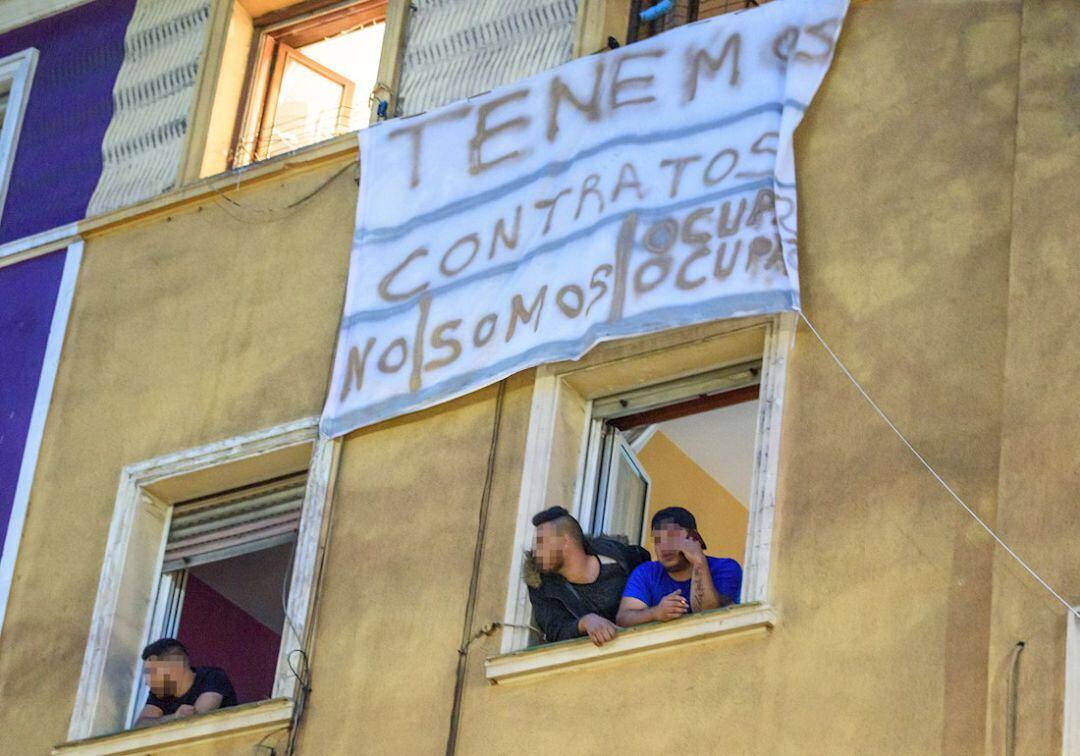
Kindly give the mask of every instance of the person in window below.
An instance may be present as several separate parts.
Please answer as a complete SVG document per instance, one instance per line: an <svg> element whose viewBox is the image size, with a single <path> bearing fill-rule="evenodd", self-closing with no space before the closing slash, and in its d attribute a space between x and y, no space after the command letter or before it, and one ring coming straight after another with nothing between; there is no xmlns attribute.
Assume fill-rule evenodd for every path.
<svg viewBox="0 0 1080 756"><path fill-rule="evenodd" d="M682 507L669 507L656 512L650 524L657 560L640 565L631 575L624 590L616 620L619 625L627 627L654 621L669 621L690 612L698 612L738 603L741 587L742 569L736 560L708 556L704 553L705 543L698 532L694 515Z"/></svg>
<svg viewBox="0 0 1080 756"><path fill-rule="evenodd" d="M597 647L613 639L617 632L614 620L628 575L640 564L648 560L648 553L639 546L631 546L612 538L600 537L586 539L578 522L564 507L555 506L535 515L531 521L536 528L535 549L527 564L526 581L536 620L548 643L587 635Z"/></svg>
<svg viewBox="0 0 1080 756"><path fill-rule="evenodd" d="M192 667L187 651L179 641L171 638L163 638L152 643L143 650L144 672L150 692L135 726L140 727L184 718L218 709L237 705L237 698L230 680L222 669L214 667Z"/></svg>

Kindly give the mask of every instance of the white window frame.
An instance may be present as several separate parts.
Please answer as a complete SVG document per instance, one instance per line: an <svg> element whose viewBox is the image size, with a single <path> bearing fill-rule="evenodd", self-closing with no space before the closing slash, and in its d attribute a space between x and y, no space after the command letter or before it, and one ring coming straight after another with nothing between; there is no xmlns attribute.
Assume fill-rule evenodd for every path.
<svg viewBox="0 0 1080 756"><path fill-rule="evenodd" d="M596 472L588 457L588 436L592 431L590 400L583 406L567 407L578 399L566 399L565 380L582 367L576 362L539 367L535 379L513 547L508 581L509 589L505 605L500 656L487 660L486 675L494 681L551 670L555 666L560 666L715 634L760 627L771 627L774 614L768 603L782 419L787 369L797 323L793 312L735 323L731 334L749 327L765 328L758 416L743 585L743 603L755 606L739 610L730 618L665 623L662 629L640 628L647 632L633 632L619 638L597 649L586 642L572 648L547 651L551 646L528 648L532 611L523 577L523 553L532 546L531 517L552 503L547 501L551 457L555 444L559 414L585 412L583 436L573 499L579 510L585 485ZM719 324L715 338L724 338L724 324ZM523 659L533 654L534 660Z"/></svg>
<svg viewBox="0 0 1080 756"><path fill-rule="evenodd" d="M142 670L139 653L156 621L155 605L172 507L146 490L155 483L301 445L312 445L306 490L292 568L286 621L282 634L272 698L296 699L299 684L290 668L290 655L298 649L309 650L312 608L320 552L325 543L332 488L341 441L318 436L318 417L312 417L130 465L122 470L73 713L68 732L69 742L122 730L128 726Z"/></svg>
<svg viewBox="0 0 1080 756"><path fill-rule="evenodd" d="M1080 618L1070 611L1067 615L1064 702L1062 752L1063 756L1080 756ZM1080 605L1073 608L1080 610Z"/></svg>
<svg viewBox="0 0 1080 756"><path fill-rule="evenodd" d="M7 107L0 130L0 221L3 216L12 169L39 54L37 48L28 48L0 59L0 81L11 80L11 86Z"/></svg>

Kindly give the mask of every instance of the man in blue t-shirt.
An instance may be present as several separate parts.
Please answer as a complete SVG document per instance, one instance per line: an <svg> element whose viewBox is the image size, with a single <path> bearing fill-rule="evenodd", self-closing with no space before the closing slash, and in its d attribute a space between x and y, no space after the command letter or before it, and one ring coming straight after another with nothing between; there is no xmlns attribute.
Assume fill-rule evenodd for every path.
<svg viewBox="0 0 1080 756"><path fill-rule="evenodd" d="M699 612L739 602L742 574L741 566L733 559L711 557L704 554L705 544L697 530L696 521L692 513L682 507L668 507L657 512L651 520L651 530L657 559L640 565L632 572L625 586L616 619L618 625L628 627L654 621L669 621L690 612Z"/></svg>

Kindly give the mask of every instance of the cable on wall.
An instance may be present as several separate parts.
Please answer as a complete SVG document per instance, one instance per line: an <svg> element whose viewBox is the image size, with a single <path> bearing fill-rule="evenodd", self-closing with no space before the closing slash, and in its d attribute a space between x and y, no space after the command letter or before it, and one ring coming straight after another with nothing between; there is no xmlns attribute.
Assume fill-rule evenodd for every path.
<svg viewBox="0 0 1080 756"><path fill-rule="evenodd" d="M486 471L477 526L477 531L469 590L458 656L454 694L446 748L446 756L453 756L456 752L457 742L468 653L472 640L472 631L481 565L491 499L497 448L506 384L504 380L500 382L495 402L493 424Z"/></svg>
<svg viewBox="0 0 1080 756"><path fill-rule="evenodd" d="M819 332L800 308L796 312L825 350L864 399L908 449L915 458L932 476L958 505L1014 560L1074 616L1080 619L1080 609L1075 608L1022 558L967 504L918 451L896 425L867 392Z"/></svg>

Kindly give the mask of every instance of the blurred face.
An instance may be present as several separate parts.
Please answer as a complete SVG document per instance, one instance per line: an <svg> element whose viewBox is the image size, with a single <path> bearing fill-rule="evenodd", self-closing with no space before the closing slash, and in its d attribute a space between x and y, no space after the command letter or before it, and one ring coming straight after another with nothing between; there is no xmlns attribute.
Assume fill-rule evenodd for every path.
<svg viewBox="0 0 1080 756"><path fill-rule="evenodd" d="M534 555L542 572L549 573L556 573L563 567L565 560L565 551L570 537L566 535L559 535L556 524L552 522L546 522L537 527L534 544Z"/></svg>
<svg viewBox="0 0 1080 756"><path fill-rule="evenodd" d="M673 523L664 523L653 529L652 533L654 548L658 560L665 569L678 569L684 567L688 562L680 549L682 544L689 536L689 531Z"/></svg>
<svg viewBox="0 0 1080 756"><path fill-rule="evenodd" d="M162 697L175 696L178 691L178 686L187 668L186 660L174 658L161 658L152 656L144 662L144 678L148 686L155 696Z"/></svg>

